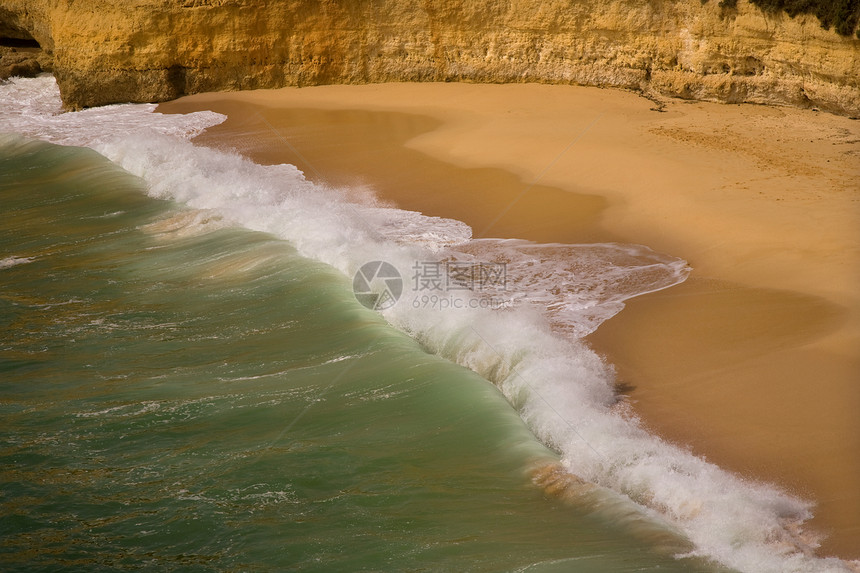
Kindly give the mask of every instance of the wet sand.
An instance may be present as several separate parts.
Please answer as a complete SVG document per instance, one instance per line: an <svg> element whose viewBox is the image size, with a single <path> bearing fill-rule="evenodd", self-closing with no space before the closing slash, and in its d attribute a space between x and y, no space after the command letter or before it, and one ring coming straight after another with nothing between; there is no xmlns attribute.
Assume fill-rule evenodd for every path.
<svg viewBox="0 0 860 573"><path fill-rule="evenodd" d="M684 285L629 301L627 308L589 337L589 343L617 367L620 384L648 428L741 475L775 483L818 504L810 526L829 535L819 553L860 559L860 233L860 122L811 111L670 101L660 113L653 102L626 92L565 86L434 84L390 84L365 86L336 86L191 96L159 107L164 113L211 109L227 114L230 120L198 137L198 143L242 151L261 163L294 163L313 180L370 192L399 207L459 219L473 226L475 236L514 237L544 242L624 241L643 244L689 261L695 271Z"/></svg>

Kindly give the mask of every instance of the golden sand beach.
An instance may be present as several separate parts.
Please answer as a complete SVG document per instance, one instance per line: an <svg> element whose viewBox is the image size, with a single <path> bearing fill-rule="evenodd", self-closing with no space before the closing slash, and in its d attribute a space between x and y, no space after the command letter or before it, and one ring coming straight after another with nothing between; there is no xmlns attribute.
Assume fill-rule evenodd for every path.
<svg viewBox="0 0 860 573"><path fill-rule="evenodd" d="M650 430L742 476L774 483L817 504L811 526L827 535L820 554L860 559L860 233L860 122L810 110L669 100L660 105L632 93L570 86L441 84L337 86L195 95L159 106L159 111L175 113L209 109L228 115L229 120L197 137L198 144L235 149L262 163L293 163L312 180L372 193L401 208L462 220L473 227L475 236L523 238L543 242L631 242L686 259L694 270L685 284L628 301L627 307L588 338L589 344L617 368L619 387Z"/></svg>

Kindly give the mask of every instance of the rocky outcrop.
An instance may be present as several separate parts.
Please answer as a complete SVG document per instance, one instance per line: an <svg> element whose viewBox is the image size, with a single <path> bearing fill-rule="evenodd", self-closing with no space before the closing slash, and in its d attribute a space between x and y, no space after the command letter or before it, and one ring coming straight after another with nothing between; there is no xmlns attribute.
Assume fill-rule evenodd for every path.
<svg viewBox="0 0 860 573"><path fill-rule="evenodd" d="M678 97L729 102L752 102L814 107L842 114L860 115L860 40L823 30L814 17L767 14L743 0L732 10L698 0L410 0L141 0L121 3L95 0L0 0L0 44L5 34L27 35L53 56L54 71L66 106L77 108L123 101L163 101L194 92L324 84L404 81L542 82L621 87Z"/></svg>
<svg viewBox="0 0 860 573"><path fill-rule="evenodd" d="M27 29L27 24L20 21L17 14L4 10L0 3L0 81L12 76L31 77L45 71L50 71L52 66L52 56L44 51L38 42Z"/></svg>
<svg viewBox="0 0 860 573"><path fill-rule="evenodd" d="M26 44L22 46L6 46L0 45L0 81L13 76L24 77L33 77L44 71L50 71L52 63L51 57L38 47L31 47Z"/></svg>

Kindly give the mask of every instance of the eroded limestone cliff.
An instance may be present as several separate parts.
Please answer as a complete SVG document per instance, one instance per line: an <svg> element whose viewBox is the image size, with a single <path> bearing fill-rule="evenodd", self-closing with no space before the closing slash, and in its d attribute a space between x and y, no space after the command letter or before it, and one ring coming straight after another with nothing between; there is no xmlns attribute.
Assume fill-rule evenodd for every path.
<svg viewBox="0 0 860 573"><path fill-rule="evenodd" d="M406 81L543 82L623 87L672 96L730 102L760 102L819 108L841 114L860 115L860 40L823 30L815 17L768 14L742 0L735 9L721 8L715 0L704 4L699 0L329 0L140 0L131 3L100 0L0 0L0 37L32 38L53 57L53 69L67 107L76 108L123 101L161 101L196 92L335 83Z"/></svg>

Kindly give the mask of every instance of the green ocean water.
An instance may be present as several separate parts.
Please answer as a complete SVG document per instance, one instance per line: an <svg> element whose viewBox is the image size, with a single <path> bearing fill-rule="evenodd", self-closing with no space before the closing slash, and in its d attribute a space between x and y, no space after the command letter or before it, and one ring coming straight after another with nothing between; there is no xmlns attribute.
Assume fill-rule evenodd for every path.
<svg viewBox="0 0 860 573"><path fill-rule="evenodd" d="M7 571L180 570L189 571L714 571L696 560L674 558L606 514L553 498L531 482L529 470L558 456L537 441L496 387L472 372L434 356L355 300L349 276L299 256L288 243L266 234L200 221L177 205L145 196L143 183L91 150L6 138L0 150L0 414L0 569Z"/></svg>

